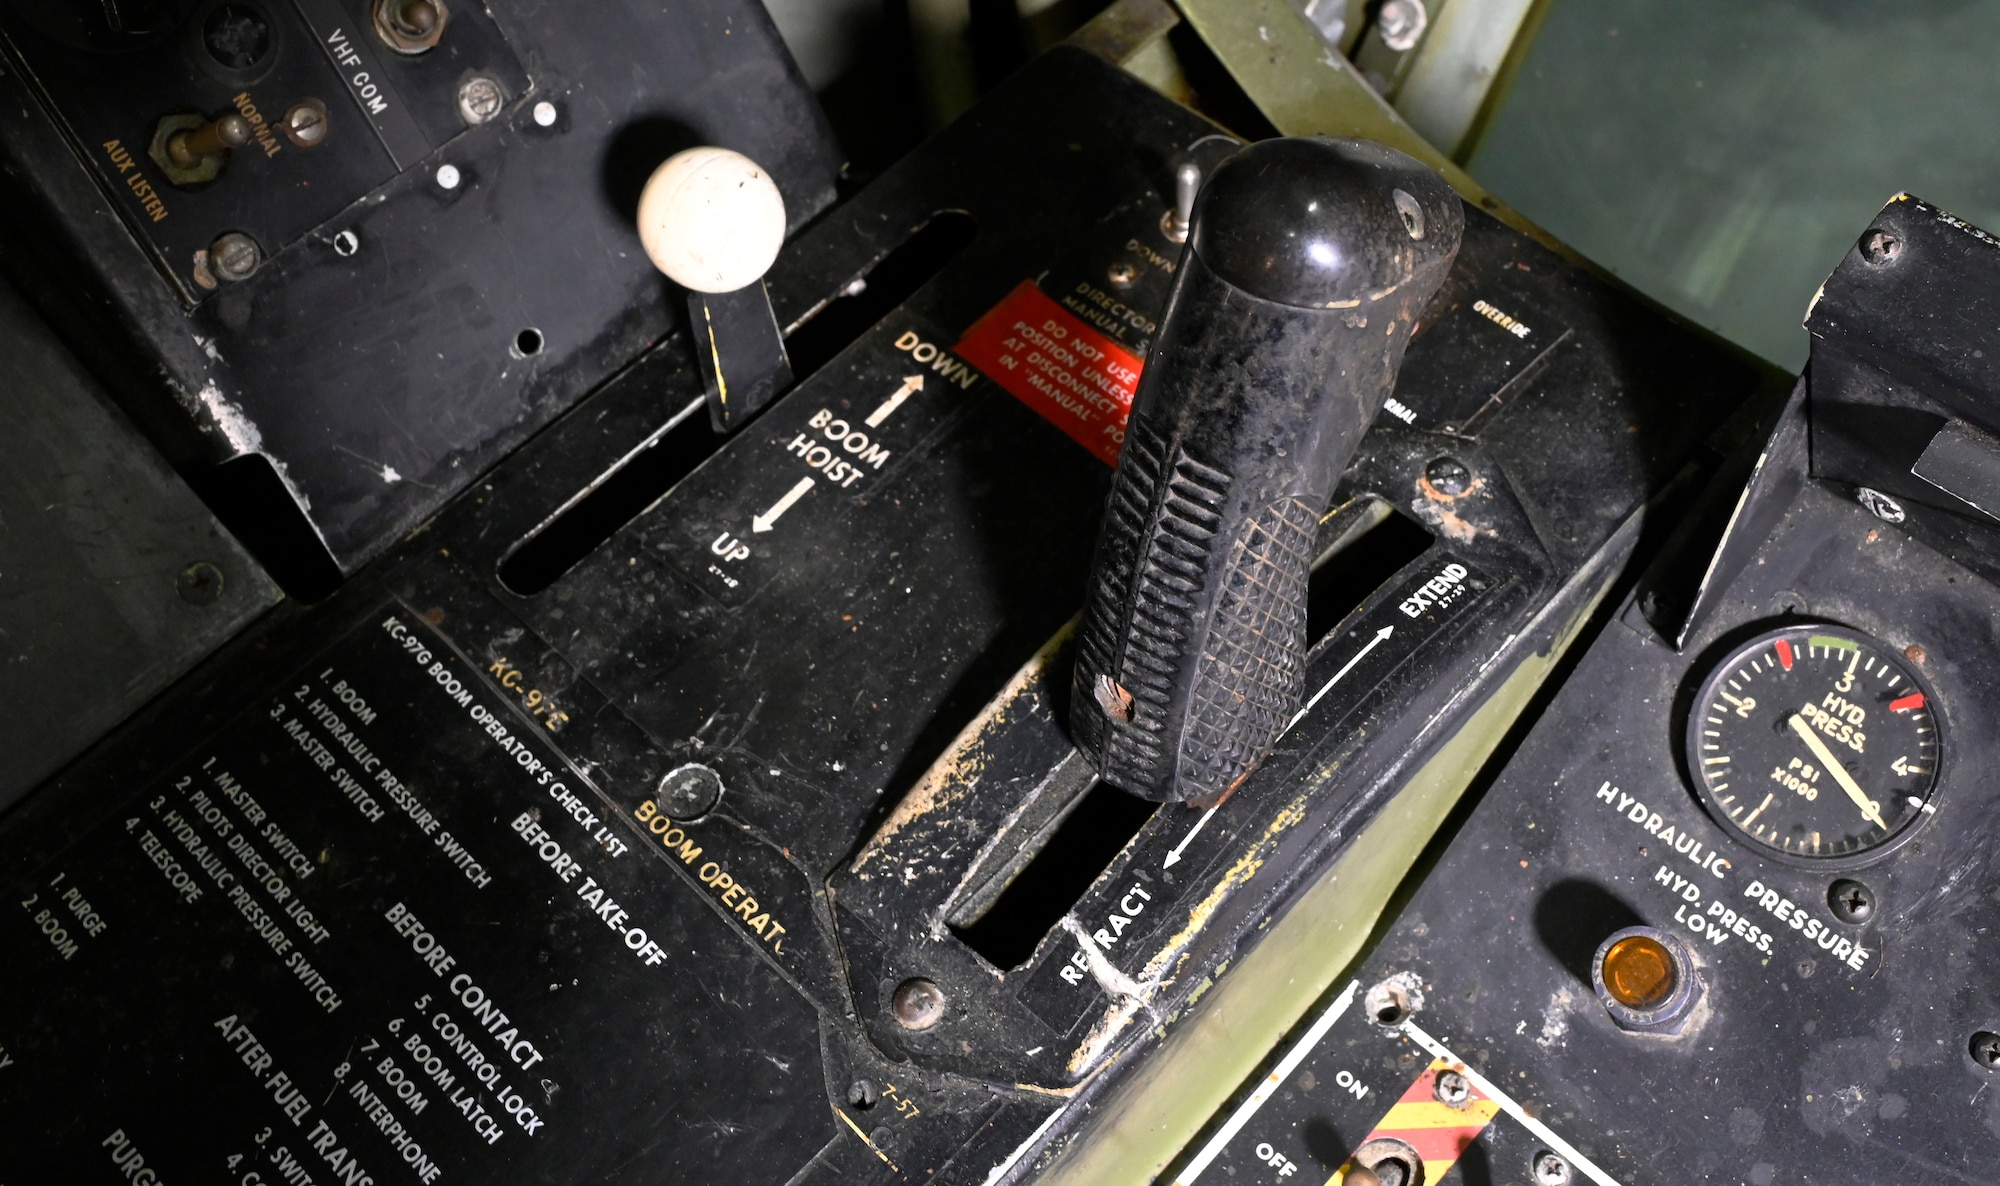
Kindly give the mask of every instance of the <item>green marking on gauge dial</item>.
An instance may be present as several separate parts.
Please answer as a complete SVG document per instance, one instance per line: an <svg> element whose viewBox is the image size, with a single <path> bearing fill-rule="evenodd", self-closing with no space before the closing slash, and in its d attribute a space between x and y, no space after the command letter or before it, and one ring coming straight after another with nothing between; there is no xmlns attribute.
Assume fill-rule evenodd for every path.
<svg viewBox="0 0 2000 1186"><path fill-rule="evenodd" d="M1898 841L1934 812L1941 740L1930 693L1919 675L1894 648L1863 635L1795 627L1768 632L1738 648L1706 677L1690 716L1687 738L1689 767L1706 808L1741 840L1771 851L1807 859L1856 857Z"/></svg>

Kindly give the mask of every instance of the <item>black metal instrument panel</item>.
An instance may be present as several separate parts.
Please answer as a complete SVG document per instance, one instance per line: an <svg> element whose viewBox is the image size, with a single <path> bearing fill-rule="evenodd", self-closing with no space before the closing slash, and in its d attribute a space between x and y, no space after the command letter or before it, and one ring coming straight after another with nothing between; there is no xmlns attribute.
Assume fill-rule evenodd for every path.
<svg viewBox="0 0 2000 1186"><path fill-rule="evenodd" d="M376 0L203 0L192 3L77 5L36 0L0 14L8 115L0 137L17 224L3 256L156 439L296 594L316 597L425 519L533 433L674 330L679 306L640 248L633 222L640 187L666 156L701 143L722 144L756 159L779 186L794 230L830 204L841 161L827 126L760 4L725 0L542 6L448 0L436 46L417 55L394 52L376 29ZM245 119L253 134L209 180L174 183L155 156L171 120ZM255 270L234 281L218 272L214 249L224 236L245 237ZM285 130L301 104L324 113L317 143L303 144Z"/></svg>
<svg viewBox="0 0 2000 1186"><path fill-rule="evenodd" d="M1981 445L1940 482L1917 463L1935 435L1962 441L1990 434L1989 308L2000 261L1990 236L1907 196L1886 207L1814 300L1812 364L1770 429L1602 633L1361 969L1349 991L1276 1062L1280 1083L1255 1087L1179 1173L1178 1182L1214 1181L1219 1168L1274 1182L1271 1156L1290 1160L1307 1179L1339 1172L1379 1128L1422 1152L1429 1182L1770 1183L1896 1179L1991 1182L2000 1141L2000 998L1984 963L2000 914L1991 783L2000 598L1991 582L1992 521L1967 494L1998 471L2000 457ZM1644 927L1681 946L1694 1003L1672 1030L1622 1025L1602 985L1614 937ZM1415 1095L1359 1103L1332 1077L1388 1072ZM1416 1081L1423 1066L1460 1075L1471 1095Z"/></svg>
<svg viewBox="0 0 2000 1186"><path fill-rule="evenodd" d="M28 905L8 927L0 1098L47 1138L0 1152L19 1178L115 1173L143 1155L162 1177L284 1172L478 1180L985 1180L1026 1174L1154 1040L1190 1000L1394 793L1398 780L1522 658L1546 647L1639 543L1642 510L1757 381L1734 357L1476 212L1434 346L1481 361L1488 329L1514 363L1461 370L1410 346L1411 373L1456 376L1452 391L1411 380L1348 472L1320 541L1352 564L1371 523L1394 522L1419 542L1329 600L1310 668L1314 699L1272 759L1211 817L1176 805L1142 820L1020 962L993 963L961 936L967 879L1006 883L993 861L1036 856L1024 813L1065 807L1061 636L1078 600L1110 470L964 344L968 330L1028 281L1074 318L1164 295L1173 249L1159 232L1177 159L1215 143L1213 127L1082 52L1058 49L790 246L768 282L794 348L919 227L959 210L979 231L956 256L582 559L536 588L504 582L505 563L650 454L709 429L672 413L700 397L698 373L675 349L655 350L322 606L281 609L0 823L0 856ZM1078 292L1142 240L1158 259L1124 302ZM929 1029L898 1023L890 997L911 976L935 983L946 1005ZM1505 301L1507 318L1558 339L1522 379L1518 333L1475 306ZM144 979L150 1029L116 1025ZM721 796L671 806L710 777ZM1144 356L1144 335L1106 338Z"/></svg>

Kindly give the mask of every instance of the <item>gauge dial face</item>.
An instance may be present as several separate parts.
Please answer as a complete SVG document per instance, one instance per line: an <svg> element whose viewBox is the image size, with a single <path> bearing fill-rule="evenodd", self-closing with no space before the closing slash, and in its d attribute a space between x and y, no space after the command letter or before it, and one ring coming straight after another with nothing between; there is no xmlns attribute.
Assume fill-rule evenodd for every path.
<svg viewBox="0 0 2000 1186"><path fill-rule="evenodd" d="M1894 650L1870 637L1834 626L1791 627L1761 636L1731 654L1705 681L1689 717L1688 761L1708 810L1740 837L1766 849L1806 859L1848 858L1876 850L1906 834L1933 810L1941 740L1929 689Z"/></svg>

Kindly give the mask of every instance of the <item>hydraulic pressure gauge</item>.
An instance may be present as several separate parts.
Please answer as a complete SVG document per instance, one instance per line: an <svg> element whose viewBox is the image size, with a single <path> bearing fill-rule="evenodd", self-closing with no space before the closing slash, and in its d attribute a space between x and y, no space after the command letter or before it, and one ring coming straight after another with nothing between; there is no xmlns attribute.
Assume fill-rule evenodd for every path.
<svg viewBox="0 0 2000 1186"><path fill-rule="evenodd" d="M1687 746L1689 766L1708 811L1742 838L1762 848L1804 859L1852 858L1899 840L1933 809L1942 739L1928 688L1896 652L1877 640L1836 626L1799 626L1765 633L1735 651L1706 679L1690 713Z"/></svg>

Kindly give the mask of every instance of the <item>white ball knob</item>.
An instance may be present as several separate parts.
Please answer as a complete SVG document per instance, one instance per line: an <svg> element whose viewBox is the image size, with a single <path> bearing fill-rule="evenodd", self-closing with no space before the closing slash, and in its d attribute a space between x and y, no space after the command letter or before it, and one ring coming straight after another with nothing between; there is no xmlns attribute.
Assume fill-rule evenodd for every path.
<svg viewBox="0 0 2000 1186"><path fill-rule="evenodd" d="M674 154L654 171L640 195L637 224L644 250L657 268L683 287L705 293L731 292L758 281L774 262L785 235L786 217L781 193L769 176L754 160L720 147L698 147Z"/></svg>

